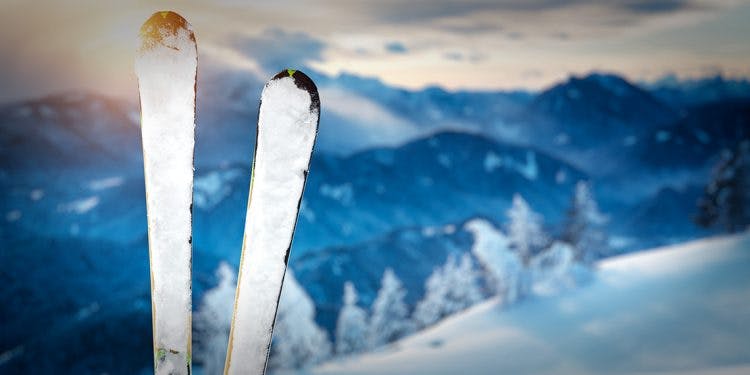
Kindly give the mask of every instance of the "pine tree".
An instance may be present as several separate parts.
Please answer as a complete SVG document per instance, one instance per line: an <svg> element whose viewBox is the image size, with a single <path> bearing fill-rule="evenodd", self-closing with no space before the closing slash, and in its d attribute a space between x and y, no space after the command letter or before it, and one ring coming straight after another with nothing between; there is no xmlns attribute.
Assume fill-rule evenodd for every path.
<svg viewBox="0 0 750 375"><path fill-rule="evenodd" d="M196 346L196 361L201 363L205 374L219 374L223 373L232 315L236 286L235 271L227 264L222 262L217 269L216 275L219 280L219 284L205 293L200 306L195 314Z"/></svg>
<svg viewBox="0 0 750 375"><path fill-rule="evenodd" d="M445 317L466 309L483 298L478 283L478 275L474 268L473 262L470 254L466 253L462 255L460 263L458 265L454 254L450 254L445 264L441 267L436 268L425 283L425 295L415 308L413 319L418 327L426 327Z"/></svg>
<svg viewBox="0 0 750 375"><path fill-rule="evenodd" d="M555 241L549 247L532 258L530 262L529 269L532 276L534 293L540 295L551 295L563 290L576 286L578 282L583 280L587 275L588 268L578 266L574 260L575 254L575 250L570 244L563 242Z"/></svg>
<svg viewBox="0 0 750 375"><path fill-rule="evenodd" d="M518 193L513 196L512 206L508 209L507 214L509 221L507 229L510 247L514 249L524 263L527 264L531 256L546 245L548 240L542 229L542 219L540 215L533 211L525 200Z"/></svg>
<svg viewBox="0 0 750 375"><path fill-rule="evenodd" d="M595 200L588 184L583 181L579 181L576 186L566 218L562 240L573 246L575 250L575 260L586 264L590 264L594 261L608 254L607 236L602 227L607 221L607 217L601 213Z"/></svg>
<svg viewBox="0 0 750 375"><path fill-rule="evenodd" d="M296 369L308 367L327 359L331 353L331 345L326 332L315 323L315 307L311 299L297 281L290 269L286 271L274 332L272 349L269 366L274 369Z"/></svg>
<svg viewBox="0 0 750 375"><path fill-rule="evenodd" d="M408 318L409 310L404 300L406 293L401 282L390 268L385 270L377 296L373 303L368 335L369 341L369 346L373 348L381 346L400 338L413 331L413 327Z"/></svg>
<svg viewBox="0 0 750 375"><path fill-rule="evenodd" d="M731 233L743 230L750 224L750 140L741 141L734 151L726 153L714 170L710 181L706 188L703 196L698 203L698 213L695 219L696 223L704 227L711 227L718 224L723 227L727 232Z"/></svg>
<svg viewBox="0 0 750 375"><path fill-rule="evenodd" d="M448 303L446 310L446 316L463 310L479 302L483 297L478 282L479 276L475 268L471 254L464 252L458 265L451 268L451 272L448 272L448 283L449 285L447 297Z"/></svg>
<svg viewBox="0 0 750 375"><path fill-rule="evenodd" d="M474 219L465 224L465 229L472 233L474 240L471 251L483 269L483 275L489 294L501 296L503 304L512 304L524 295L528 291L524 286L527 275L520 257L510 249L510 240L490 223L481 219Z"/></svg>
<svg viewBox="0 0 750 375"><path fill-rule="evenodd" d="M429 326L441 319L445 314L445 307L447 303L447 296L449 287L445 273L445 268L449 267L451 263L455 263L454 257L450 256L445 266L435 268L432 273L425 282L425 295L417 304L413 315L413 319L416 325L421 328Z"/></svg>
<svg viewBox="0 0 750 375"><path fill-rule="evenodd" d="M339 355L346 355L362 351L367 348L367 315L366 311L357 305L358 297L357 292L353 284L348 280L344 286L344 292L343 299L344 305L339 313L336 328L336 353Z"/></svg>

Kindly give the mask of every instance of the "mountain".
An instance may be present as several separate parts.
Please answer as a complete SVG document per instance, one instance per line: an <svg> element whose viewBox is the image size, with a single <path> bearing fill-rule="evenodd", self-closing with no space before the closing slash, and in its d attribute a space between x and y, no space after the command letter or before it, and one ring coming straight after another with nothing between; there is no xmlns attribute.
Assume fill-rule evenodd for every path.
<svg viewBox="0 0 750 375"><path fill-rule="evenodd" d="M89 93L67 93L24 102L7 104L0 108L0 170L9 173L47 173L62 169L69 170L85 170L111 168L119 169L123 165L133 166L141 163L140 141L138 125L139 117L137 112L120 100Z"/></svg>
<svg viewBox="0 0 750 375"><path fill-rule="evenodd" d="M377 294L382 276L386 268L391 268L401 281L408 292L405 300L412 308L422 298L424 291L424 282L435 268L443 265L450 254L459 256L469 251L474 240L469 232L463 229L463 225L448 224L443 226L399 229L380 237L360 243L333 247L295 257L290 264L299 280L316 303L316 321L330 332L334 332L337 317L342 304L343 286L346 281L352 282L358 291L359 301L363 306L370 306Z"/></svg>
<svg viewBox="0 0 750 375"><path fill-rule="evenodd" d="M616 75L594 73L583 77L571 77L566 82L558 84L537 95L530 107L537 114L545 117L559 126L559 133L554 136L563 138L557 140L563 145L568 144L586 147L590 142L605 141L622 135L637 134L658 125L668 124L676 119L676 113L663 103L647 92Z"/></svg>
<svg viewBox="0 0 750 375"><path fill-rule="evenodd" d="M645 133L657 126L670 124L678 118L678 113L649 93L618 76L610 74L593 73L582 77L573 77L538 94L527 108L527 121L530 125L532 144L585 170L589 173L601 176L616 173L622 163L627 162L626 158L617 151L624 139Z"/></svg>
<svg viewBox="0 0 750 375"><path fill-rule="evenodd" d="M403 90L375 80L345 75L318 79L323 105L320 142L313 157L290 263L321 311L319 322L330 329L337 311L343 280L354 280L365 304L372 300L384 267L392 267L407 286L409 304L420 298L425 277L450 254L467 251L472 241L461 227L462 222L477 215L501 225L513 194L520 193L544 219L547 231L557 233L576 181L590 180L615 233L628 238L627 250L704 233L691 230L688 215L696 187L681 189L676 182L682 174L690 174L695 187L724 147L747 134L747 103L740 100L715 102L676 111L651 94L615 76L595 75L573 78L542 93L449 91L438 88ZM148 343L130 333L148 336L148 296L146 218L137 104L94 93L68 93L0 106L0 233L5 251L0 252L0 279L5 285L0 316L11 327L0 339L0 373L8 366L33 367L35 359L44 358L47 372L100 373L118 368L127 374L149 369L151 357L138 354ZM217 283L213 271L221 260L237 265L242 241L261 79L233 71L201 73L197 109L196 172L194 187L194 297ZM653 179L653 189L639 193L645 179ZM115 343L119 351L109 350L104 343Z"/></svg>
<svg viewBox="0 0 750 375"><path fill-rule="evenodd" d="M404 226L425 226L456 222L478 214L499 219L514 193L521 193L553 222L559 219L574 183L587 177L575 168L533 149L499 143L481 135L456 132L443 132L396 147L370 149L346 157L317 152L313 158L296 243L301 252L333 245L362 241ZM108 132L82 132L75 140L75 148L67 145L79 124L52 123L47 131L61 134L57 140L31 154L16 148L4 148L9 161L24 158L23 165L38 166L20 168L0 181L7 197L0 207L16 218L8 226L47 236L77 236L129 240L145 235L145 210L142 172L140 167L137 128L130 126L110 140L105 136ZM240 239L251 164L235 163L215 165L198 164L196 170L196 245L224 254ZM22 138L37 142L36 129L27 129ZM125 126L122 122L113 120L102 125L111 128ZM104 156L113 151L124 158L109 159ZM199 136L197 144L207 142Z"/></svg>
<svg viewBox="0 0 750 375"><path fill-rule="evenodd" d="M684 109L709 103L722 101L744 99L750 99L750 82L746 79L733 79L724 77L720 75L709 77L694 79L680 79L674 75L668 75L654 82L641 84L646 89L659 99L677 109Z"/></svg>
<svg viewBox="0 0 750 375"><path fill-rule="evenodd" d="M692 185L680 188L670 187L664 187L651 196L619 214L615 221L618 233L640 239L640 246L657 246L681 242L694 238L699 231L692 219L696 215L698 198L703 194L703 187ZM705 235L712 234L708 230L700 233Z"/></svg>
<svg viewBox="0 0 750 375"><path fill-rule="evenodd" d="M750 99L733 99L717 102L711 102L690 108L680 120L669 126L656 128L641 138L634 140L634 157L639 164L649 169L674 172L678 170L690 169L695 170L712 167L719 159L721 152L734 148L742 139L750 139Z"/></svg>

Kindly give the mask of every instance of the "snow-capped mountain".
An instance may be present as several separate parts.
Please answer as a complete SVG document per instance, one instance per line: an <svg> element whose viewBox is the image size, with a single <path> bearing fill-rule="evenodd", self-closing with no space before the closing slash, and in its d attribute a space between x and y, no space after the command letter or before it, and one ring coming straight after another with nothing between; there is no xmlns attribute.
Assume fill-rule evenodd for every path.
<svg viewBox="0 0 750 375"><path fill-rule="evenodd" d="M642 89L615 75L594 73L583 77L573 77L538 94L528 108L528 120L531 124L532 139L538 139L534 143L546 150L597 175L606 175L617 173L620 164L628 160L619 151L622 141L630 137L637 137L660 125L668 125L677 120L678 113Z"/></svg>
<svg viewBox="0 0 750 375"><path fill-rule="evenodd" d="M661 126L653 129L642 137L634 140L634 156L643 167L653 170L669 171L673 172L680 169L697 171L712 166L719 158L722 151L730 149L741 140L750 138L750 99L732 99L719 102L711 102L690 108L682 118L669 126Z"/></svg>
<svg viewBox="0 0 750 375"><path fill-rule="evenodd" d="M692 230L689 214L711 163L728 147L747 136L748 102L725 100L677 110L652 90L647 92L615 76L598 74L572 79L541 93L505 92L453 92L435 88L414 91L391 87L379 81L348 75L329 77L317 75L322 101L320 144L313 157L290 264L317 306L319 323L331 330L345 280L355 281L363 306L371 303L384 267L392 267L408 290L407 300L410 304L420 297L426 276L450 254L468 251L471 236L460 228L464 220L481 215L501 226L514 193L520 194L544 219L545 229L556 235L578 180L590 180L617 237L625 251L703 234ZM149 307L145 208L138 108L136 103L90 93L70 93L0 106L0 233L8 250L0 252L0 276L5 282L0 317L12 327L0 339L0 370L29 368L37 358L49 358L47 372L93 373L120 369L131 374L151 366L147 348ZM261 81L235 72L209 72L200 76L194 195L194 298L218 282L212 272L223 259L236 266L239 260ZM680 172L691 175L687 187L675 186ZM96 338L104 337L119 350L109 351ZM654 188L640 190L646 178ZM105 332L97 336L85 332Z"/></svg>
<svg viewBox="0 0 750 375"><path fill-rule="evenodd" d="M55 172L55 170L78 171L106 168L118 168L123 165L134 166L141 162L139 127L139 114L136 109L120 100L90 93L67 93L24 102L10 104L0 107L0 168L6 173L21 173L26 174Z"/></svg>
<svg viewBox="0 0 750 375"><path fill-rule="evenodd" d="M745 99L750 99L750 82L746 79L729 79L720 75L704 78L682 80L673 75L668 75L656 81L642 85L655 96L664 102L669 104L676 109L682 109L708 103L728 100Z"/></svg>

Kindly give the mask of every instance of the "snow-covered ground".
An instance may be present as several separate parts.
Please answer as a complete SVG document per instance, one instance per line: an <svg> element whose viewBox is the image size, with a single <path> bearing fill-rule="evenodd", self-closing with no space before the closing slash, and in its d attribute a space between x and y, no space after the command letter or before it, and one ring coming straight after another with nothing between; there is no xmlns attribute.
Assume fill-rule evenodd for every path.
<svg viewBox="0 0 750 375"><path fill-rule="evenodd" d="M701 240L610 259L601 263L593 284L553 297L538 298L501 310L496 300L491 300L445 320L432 328L402 340L380 351L331 362L310 371L316 374L662 374L750 374L750 233L739 235Z"/></svg>

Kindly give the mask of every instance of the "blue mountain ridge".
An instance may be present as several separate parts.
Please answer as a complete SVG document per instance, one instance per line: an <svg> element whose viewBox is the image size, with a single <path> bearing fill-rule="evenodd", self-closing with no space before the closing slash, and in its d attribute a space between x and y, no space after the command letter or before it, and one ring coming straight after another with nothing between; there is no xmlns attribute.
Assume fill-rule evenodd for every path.
<svg viewBox="0 0 750 375"><path fill-rule="evenodd" d="M390 87L377 80L346 75L318 78L320 91L355 95L403 124L396 127L415 131L386 141L377 137L378 127L323 103L321 142L313 159L290 264L316 304L319 322L330 331L339 307L342 282L352 280L361 292L364 307L372 300L384 267L393 267L406 286L410 305L420 298L425 277L450 254L469 251L472 239L460 228L463 221L480 215L500 225L513 193L520 193L543 216L549 232L557 233L576 181L591 179L614 234L632 239L624 251L704 234L691 225L689 216L712 161L739 139L747 137L747 102L742 100L742 85L731 82L732 101L677 85L683 94L666 101L659 86L634 85L617 76L601 74L572 78L540 93L508 92L452 92L437 88L413 91ZM0 338L0 353L8 354L0 372L19 373L40 369L56 373L136 373L150 370L150 333L145 208L137 107L133 103L92 93L70 93L0 106L0 229L5 250L0 253L0 281L4 283L0 316L8 327ZM194 223L194 294L196 306L204 291L217 283L213 271L221 260L238 264L261 82L251 78L227 74L207 78L199 92ZM688 186L674 187L677 171L693 173ZM637 185L647 178L656 188L640 192Z"/></svg>

